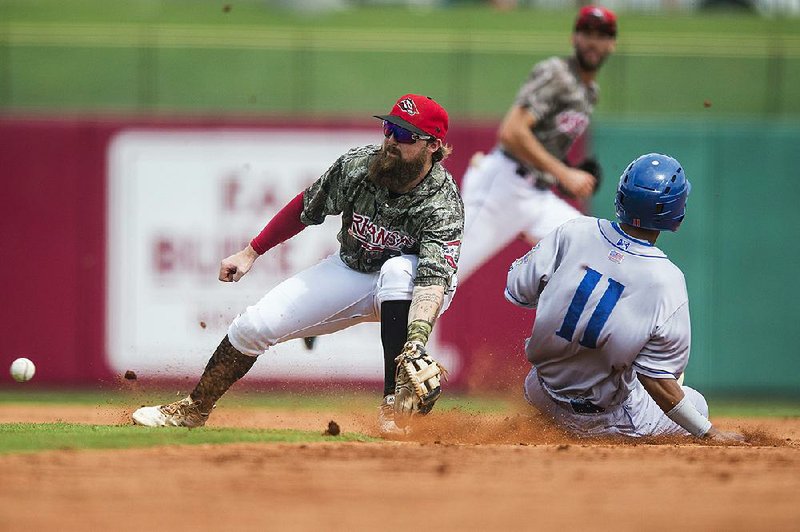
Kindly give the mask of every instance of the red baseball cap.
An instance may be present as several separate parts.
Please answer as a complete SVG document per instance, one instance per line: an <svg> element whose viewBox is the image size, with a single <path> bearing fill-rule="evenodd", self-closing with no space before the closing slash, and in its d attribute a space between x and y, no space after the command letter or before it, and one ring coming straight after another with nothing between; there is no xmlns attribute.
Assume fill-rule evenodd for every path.
<svg viewBox="0 0 800 532"><path fill-rule="evenodd" d="M584 7L580 10L576 19L574 31L578 32L583 31L595 30L615 38L617 34L617 17L612 11L604 7L589 5Z"/></svg>
<svg viewBox="0 0 800 532"><path fill-rule="evenodd" d="M449 120L446 110L430 97L413 94L407 94L399 98L388 115L374 115L375 117L399 126L420 135L427 136L432 136L443 141L447 132Z"/></svg>

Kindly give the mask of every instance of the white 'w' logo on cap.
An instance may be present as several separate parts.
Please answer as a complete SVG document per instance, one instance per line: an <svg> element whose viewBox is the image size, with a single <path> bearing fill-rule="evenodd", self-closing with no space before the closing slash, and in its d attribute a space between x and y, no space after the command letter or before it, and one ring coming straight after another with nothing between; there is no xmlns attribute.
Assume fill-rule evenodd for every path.
<svg viewBox="0 0 800 532"><path fill-rule="evenodd" d="M401 110L412 116L418 114L419 112L413 100L409 98L406 98L397 103Z"/></svg>

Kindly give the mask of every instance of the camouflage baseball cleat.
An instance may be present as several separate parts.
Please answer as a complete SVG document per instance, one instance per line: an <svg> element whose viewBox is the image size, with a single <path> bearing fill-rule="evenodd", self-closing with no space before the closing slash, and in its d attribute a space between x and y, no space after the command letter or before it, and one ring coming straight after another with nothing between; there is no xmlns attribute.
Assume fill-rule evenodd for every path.
<svg viewBox="0 0 800 532"><path fill-rule="evenodd" d="M209 414L201 411L199 406L201 402L192 400L190 396L178 401L165 405L138 408L131 416L135 424L151 427L159 427L170 426L194 428L204 426Z"/></svg>
<svg viewBox="0 0 800 532"><path fill-rule="evenodd" d="M396 435L394 436L404 435L409 432L409 428L400 428L395 422L395 395L389 395L384 397L379 407L378 422L379 430L382 435Z"/></svg>

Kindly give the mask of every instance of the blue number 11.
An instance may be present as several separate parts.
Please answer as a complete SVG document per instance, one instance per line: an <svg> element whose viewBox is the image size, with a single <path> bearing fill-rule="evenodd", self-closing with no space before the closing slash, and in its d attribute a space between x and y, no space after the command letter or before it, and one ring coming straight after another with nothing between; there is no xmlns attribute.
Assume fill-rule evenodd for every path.
<svg viewBox="0 0 800 532"><path fill-rule="evenodd" d="M609 285L596 307L590 318L583 336L579 343L583 346L589 348L596 348L597 340L613 309L619 300L625 287L614 279L608 278ZM561 326L556 335L571 342L574 334L577 323L586 306L589 297L601 279L602 274L588 267L586 272L574 295Z"/></svg>

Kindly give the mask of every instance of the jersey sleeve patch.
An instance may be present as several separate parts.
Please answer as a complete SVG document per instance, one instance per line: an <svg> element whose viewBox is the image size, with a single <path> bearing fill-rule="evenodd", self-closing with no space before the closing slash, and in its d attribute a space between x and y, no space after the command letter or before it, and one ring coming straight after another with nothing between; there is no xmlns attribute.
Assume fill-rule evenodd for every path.
<svg viewBox="0 0 800 532"><path fill-rule="evenodd" d="M443 254L444 258L447 262L453 269L457 269L457 263L458 261L461 242L460 240L451 240L453 241L443 242Z"/></svg>

